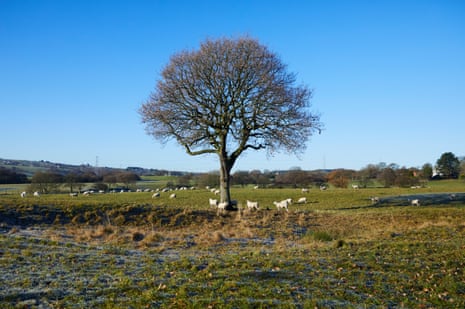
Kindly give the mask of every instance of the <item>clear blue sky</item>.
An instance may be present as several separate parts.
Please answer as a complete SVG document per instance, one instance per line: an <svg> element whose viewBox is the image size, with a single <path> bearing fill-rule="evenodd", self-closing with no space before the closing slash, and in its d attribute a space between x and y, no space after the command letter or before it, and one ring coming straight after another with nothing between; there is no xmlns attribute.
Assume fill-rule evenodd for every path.
<svg viewBox="0 0 465 309"><path fill-rule="evenodd" d="M67 0L47 1L0 0L0 158L40 160L73 164L95 164L97 156L99 166L122 167L132 166L185 171L215 171L219 165L216 156L189 156L174 142L164 146L146 134L137 111L153 89L160 72L172 54L185 49L195 49L207 38L252 36L278 54L291 71L297 73L299 81L314 89L313 109L321 114L326 130L310 139L306 152L299 158L293 155L281 154L267 158L265 152L247 152L239 160L233 170L300 168L304 169L335 168L359 169L369 164L383 162L412 167L435 162L443 152L452 152L459 157L465 155L465 1L430 0L412 1L240 1L119 1Z"/></svg>

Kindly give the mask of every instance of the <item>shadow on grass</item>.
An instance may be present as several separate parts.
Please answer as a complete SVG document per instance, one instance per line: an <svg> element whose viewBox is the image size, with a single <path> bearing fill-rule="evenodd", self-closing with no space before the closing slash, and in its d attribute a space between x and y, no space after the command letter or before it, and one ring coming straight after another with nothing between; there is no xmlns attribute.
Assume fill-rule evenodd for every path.
<svg viewBox="0 0 465 309"><path fill-rule="evenodd" d="M419 207L428 206L465 206L465 193L434 193L430 194L412 194L406 195L390 196L379 198L378 202L371 205L356 206L350 207L338 208L338 210L351 210L358 209L379 208L397 206L412 206L411 201L413 200L417 200L421 203Z"/></svg>

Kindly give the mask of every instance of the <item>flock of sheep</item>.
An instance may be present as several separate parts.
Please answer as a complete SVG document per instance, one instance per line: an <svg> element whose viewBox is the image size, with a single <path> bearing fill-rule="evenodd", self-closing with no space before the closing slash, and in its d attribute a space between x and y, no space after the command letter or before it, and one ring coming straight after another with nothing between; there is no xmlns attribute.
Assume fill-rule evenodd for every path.
<svg viewBox="0 0 465 309"><path fill-rule="evenodd" d="M273 203L278 210L284 209L289 212L288 206L294 202L291 198L287 198L278 202L279 201L274 201ZM229 204L226 202L220 202L216 199L209 198L209 206L216 208L220 211L224 211ZM259 205L258 201L253 201L247 200L246 205L248 210L259 210ZM161 196L159 192L168 192L172 190L166 188L161 190L157 189L156 193L153 193L152 198L157 198ZM420 199L409 200L411 206L420 206ZM302 197L297 200L296 204L307 204L307 197ZM206 189L209 190L216 195L220 194L220 190L213 188L209 188L207 185ZM370 197L372 204L378 204L380 200L378 197ZM136 192L153 192L153 190L147 189L143 191L139 188ZM25 198L27 196L27 192L24 191L20 193L21 198ZM81 194L85 195L89 195L95 193L92 191L86 191ZM170 199L177 198L176 193L171 193L169 197ZM39 191L33 192L33 196L37 197L41 196L40 195ZM306 188L302 188L302 193L308 193L310 189ZM232 199L231 204L233 206L237 206L237 201ZM69 194L72 198L78 196L78 193L71 193ZM327 190L326 186L320 186L320 190ZM188 187L183 187L178 190L188 190ZM356 185L353 185L352 188L356 189L360 188ZM193 186L189 189L195 189ZM255 189L259 189L256 186ZM103 191L98 193L104 193Z"/></svg>

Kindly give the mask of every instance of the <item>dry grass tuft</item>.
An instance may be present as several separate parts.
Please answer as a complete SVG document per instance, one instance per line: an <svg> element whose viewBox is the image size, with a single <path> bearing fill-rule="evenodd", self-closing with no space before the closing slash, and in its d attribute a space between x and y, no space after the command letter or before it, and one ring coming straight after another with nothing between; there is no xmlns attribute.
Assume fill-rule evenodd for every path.
<svg viewBox="0 0 465 309"><path fill-rule="evenodd" d="M226 238L222 232L220 231L215 231L211 236L211 241L215 243L221 242L225 240Z"/></svg>

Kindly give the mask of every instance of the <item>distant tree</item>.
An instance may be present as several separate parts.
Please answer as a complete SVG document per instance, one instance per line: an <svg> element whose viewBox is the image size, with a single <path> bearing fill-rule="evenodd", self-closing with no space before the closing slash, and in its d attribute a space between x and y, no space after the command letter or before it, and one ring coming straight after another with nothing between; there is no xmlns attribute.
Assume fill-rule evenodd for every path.
<svg viewBox="0 0 465 309"><path fill-rule="evenodd" d="M132 185L135 185L136 182L140 180L140 178L136 173L132 172L121 172L117 174L116 174L118 182L122 183L124 184L126 188L128 188Z"/></svg>
<svg viewBox="0 0 465 309"><path fill-rule="evenodd" d="M360 186L365 188L372 184L377 178L380 172L380 170L378 166L371 164L369 164L364 168L355 173L355 178L358 182Z"/></svg>
<svg viewBox="0 0 465 309"><path fill-rule="evenodd" d="M238 185L243 186L254 183L253 182L253 180L250 176L249 172L247 171L236 171L232 176L232 183Z"/></svg>
<svg viewBox="0 0 465 309"><path fill-rule="evenodd" d="M196 175L196 180L195 180L199 187L208 187L206 186L212 187L210 188L217 187L219 184L219 180L218 173L214 172L216 173L204 173L197 176Z"/></svg>
<svg viewBox="0 0 465 309"><path fill-rule="evenodd" d="M83 185L83 179L80 174L75 173L71 173L64 176L64 181L69 188L70 188L70 191L72 194L77 187L79 192Z"/></svg>
<svg viewBox="0 0 465 309"><path fill-rule="evenodd" d="M307 175L309 184L312 184L318 186L318 187L323 184L326 183L327 179L326 175L324 172L320 171L311 171L307 173Z"/></svg>
<svg viewBox="0 0 465 309"><path fill-rule="evenodd" d="M116 173L108 173L103 176L103 182L108 184L108 187L110 188L113 186L111 185L116 185L118 182L118 178Z"/></svg>
<svg viewBox="0 0 465 309"><path fill-rule="evenodd" d="M462 159L460 162L460 176L461 178L465 178L465 159Z"/></svg>
<svg viewBox="0 0 465 309"><path fill-rule="evenodd" d="M191 185L191 181L193 177L192 174L187 173L187 174L182 175L177 178L177 182L176 183L178 187L190 187Z"/></svg>
<svg viewBox="0 0 465 309"><path fill-rule="evenodd" d="M342 169L338 169L332 171L327 175L328 181L330 184L338 188L347 188L347 187L349 183L349 177L351 172L347 172L349 171Z"/></svg>
<svg viewBox="0 0 465 309"><path fill-rule="evenodd" d="M443 153L436 163L436 167L441 177L448 178L458 178L458 177L460 173L460 162L458 158L451 152L445 152L447 153Z"/></svg>
<svg viewBox="0 0 465 309"><path fill-rule="evenodd" d="M41 193L49 193L57 190L62 183L63 183L64 179L63 175L55 172L36 172L31 179L30 191L37 191Z"/></svg>
<svg viewBox="0 0 465 309"><path fill-rule="evenodd" d="M433 175L433 168L432 164L428 163L426 163L422 166L421 173L421 177L424 179L431 179Z"/></svg>
<svg viewBox="0 0 465 309"><path fill-rule="evenodd" d="M406 167L395 170L395 185L399 186L400 187L408 187L412 186L420 184L419 183L419 178L415 177L415 172L411 169L407 169Z"/></svg>
<svg viewBox="0 0 465 309"><path fill-rule="evenodd" d="M395 183L396 178L396 174L395 169L394 169L391 167L385 167L380 173L378 177L378 180L387 188L393 186Z"/></svg>
<svg viewBox="0 0 465 309"><path fill-rule="evenodd" d="M291 153L301 152L305 149L307 140L316 131L320 131L322 126L319 116L310 112L311 90L305 86L296 86L296 74L289 73L279 57L255 39L246 38L209 40L201 44L200 49L196 51L183 51L171 57L169 64L162 70L161 77L147 102L141 106L140 113L148 133L163 142L174 139L191 155L214 154L218 155L220 166L220 179L221 201L230 202L230 173L237 159L246 150L267 150L270 155L283 149Z"/></svg>

